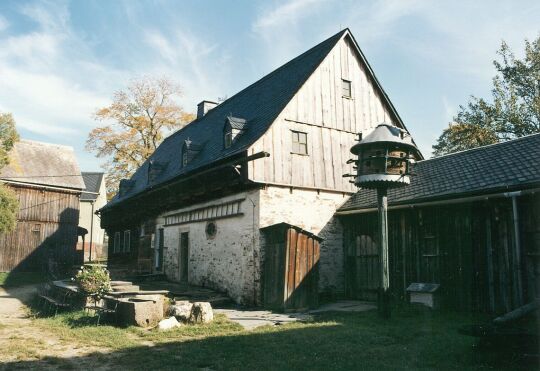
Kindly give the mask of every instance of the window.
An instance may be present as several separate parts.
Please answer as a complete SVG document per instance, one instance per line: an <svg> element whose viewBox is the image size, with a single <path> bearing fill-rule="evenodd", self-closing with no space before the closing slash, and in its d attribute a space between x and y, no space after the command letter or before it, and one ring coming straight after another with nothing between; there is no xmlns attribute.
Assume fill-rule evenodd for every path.
<svg viewBox="0 0 540 371"><path fill-rule="evenodd" d="M116 253L120 251L120 232L115 232L114 237L114 241L113 252Z"/></svg>
<svg viewBox="0 0 540 371"><path fill-rule="evenodd" d="M307 145L307 134L302 132L292 131L292 153L306 155L308 154Z"/></svg>
<svg viewBox="0 0 540 371"><path fill-rule="evenodd" d="M342 79L342 96L347 98L351 98L352 96L351 83L352 82L344 79Z"/></svg>
<svg viewBox="0 0 540 371"><path fill-rule="evenodd" d="M217 227L215 222L213 221L209 222L208 222L205 229L207 239L214 239L217 233Z"/></svg>
<svg viewBox="0 0 540 371"><path fill-rule="evenodd" d="M188 149L186 148L184 148L182 155L182 166L185 167L188 163Z"/></svg>
<svg viewBox="0 0 540 371"><path fill-rule="evenodd" d="M232 144L232 139L233 141L232 135L232 131L229 131L225 133L224 140L224 146L225 148L229 148Z"/></svg>
<svg viewBox="0 0 540 371"><path fill-rule="evenodd" d="M125 252L129 252L130 250L130 230L126 230L125 232L124 230L124 238L123 251Z"/></svg>

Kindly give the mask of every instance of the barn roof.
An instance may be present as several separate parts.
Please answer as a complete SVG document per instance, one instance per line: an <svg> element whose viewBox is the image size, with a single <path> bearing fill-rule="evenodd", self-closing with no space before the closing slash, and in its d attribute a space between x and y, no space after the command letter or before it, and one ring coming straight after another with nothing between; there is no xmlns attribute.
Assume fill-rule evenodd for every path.
<svg viewBox="0 0 540 371"><path fill-rule="evenodd" d="M8 182L57 187L81 190L85 187L74 151L72 147L67 146L22 139L16 143L10 153L10 163L0 171L0 179Z"/></svg>
<svg viewBox="0 0 540 371"><path fill-rule="evenodd" d="M97 199L104 176L104 172L82 172L82 176L85 184L85 188L80 198L81 201L92 201Z"/></svg>
<svg viewBox="0 0 540 371"><path fill-rule="evenodd" d="M540 133L505 142L464 151L418 162L415 166L413 171L415 175L411 179L410 185L388 190L388 199L389 205L402 205L418 203L440 199L449 199L461 197L526 189L540 186ZM342 206L339 211L348 211L376 208L376 190L361 189Z"/></svg>
<svg viewBox="0 0 540 371"><path fill-rule="evenodd" d="M120 199L118 194L104 207L107 208L133 196L214 163L246 151L254 142L264 134L293 97L342 37L349 34L375 85L391 111L395 116L397 123L405 128L401 120L354 40L349 30L345 29L298 56L215 107L207 113L165 139L152 155L136 172L131 179L135 183ZM229 148L224 149L223 140L223 126L226 120L232 117L234 118L232 125L242 127L243 133L237 137ZM201 150L186 166L182 166L181 149L186 140L194 141L202 146ZM148 182L148 169L150 161L168 162L168 166L163 170L151 185Z"/></svg>

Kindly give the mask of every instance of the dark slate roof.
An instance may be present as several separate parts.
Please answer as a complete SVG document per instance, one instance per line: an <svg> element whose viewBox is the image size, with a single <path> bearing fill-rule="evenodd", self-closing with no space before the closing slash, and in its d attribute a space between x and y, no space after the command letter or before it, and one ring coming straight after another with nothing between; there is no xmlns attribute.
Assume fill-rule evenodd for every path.
<svg viewBox="0 0 540 371"><path fill-rule="evenodd" d="M169 165L160 175L151 186L155 186L204 166L240 153L244 151L266 132L269 127L308 78L348 30L343 30L280 67L209 111L206 115L195 120L170 136L158 147L150 159L165 162L169 161ZM136 184L120 199L116 195L105 208L109 207L120 201L142 192L149 188L147 178L149 161L146 161L136 172L132 178ZM246 121L243 133L236 138L232 146L226 149L223 148L223 126L228 116L240 118ZM202 146L200 153L186 166L182 168L181 159L181 150L184 143L188 138Z"/></svg>
<svg viewBox="0 0 540 371"><path fill-rule="evenodd" d="M73 147L22 139L15 144L9 154L10 160L10 164L3 168L0 173L0 179L11 182L67 188L78 190L84 189L84 184Z"/></svg>
<svg viewBox="0 0 540 371"><path fill-rule="evenodd" d="M104 176L104 172L82 172L82 176L85 184L85 188L80 198L81 201L91 201L97 199Z"/></svg>
<svg viewBox="0 0 540 371"><path fill-rule="evenodd" d="M390 205L409 204L439 199L449 199L471 195L492 193L522 189L540 186L540 133L497 144L477 148L418 162L413 169L416 176L411 177L411 185L388 190L388 201ZM367 209L376 207L376 190L361 189L342 206L339 211Z"/></svg>

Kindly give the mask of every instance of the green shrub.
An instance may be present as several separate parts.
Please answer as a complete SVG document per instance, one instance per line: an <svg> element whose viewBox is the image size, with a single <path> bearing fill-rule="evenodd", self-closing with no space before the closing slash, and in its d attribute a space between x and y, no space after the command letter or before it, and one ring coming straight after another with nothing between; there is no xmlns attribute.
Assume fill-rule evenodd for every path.
<svg viewBox="0 0 540 371"><path fill-rule="evenodd" d="M111 282L108 271L104 267L98 266L89 265L81 267L75 278L75 279L80 288L85 294L101 298L106 294L112 291Z"/></svg>

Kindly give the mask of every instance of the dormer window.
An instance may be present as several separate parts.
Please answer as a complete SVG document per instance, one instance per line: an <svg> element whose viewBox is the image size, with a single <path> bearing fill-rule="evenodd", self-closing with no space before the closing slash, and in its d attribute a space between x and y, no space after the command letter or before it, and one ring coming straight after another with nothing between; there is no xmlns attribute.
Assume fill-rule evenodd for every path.
<svg viewBox="0 0 540 371"><path fill-rule="evenodd" d="M226 149L232 146L234 142L246 129L246 121L245 119L229 116L226 120L224 126L224 148Z"/></svg>
<svg viewBox="0 0 540 371"><path fill-rule="evenodd" d="M184 142L184 144L182 150L182 167L184 167L188 165L199 153L202 149L202 145L197 143L196 143L188 138Z"/></svg>
<svg viewBox="0 0 540 371"><path fill-rule="evenodd" d="M148 164L148 183L150 184L155 183L159 176L163 173L166 168L168 164L168 162L157 161L155 160L150 160Z"/></svg>
<svg viewBox="0 0 540 371"><path fill-rule="evenodd" d="M232 145L233 137L232 131L227 131L229 132L225 132L224 137L224 146L225 148L229 148Z"/></svg>

